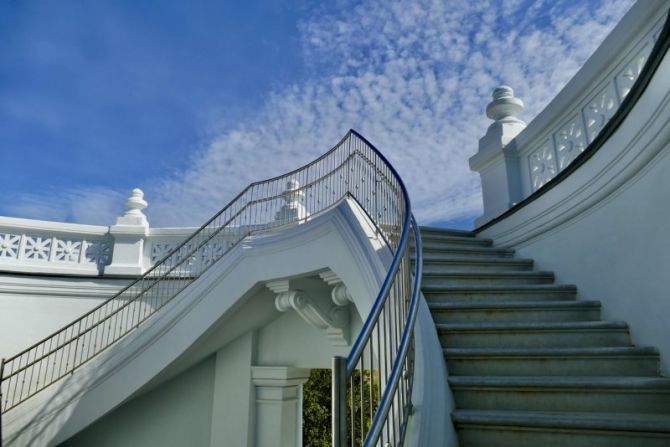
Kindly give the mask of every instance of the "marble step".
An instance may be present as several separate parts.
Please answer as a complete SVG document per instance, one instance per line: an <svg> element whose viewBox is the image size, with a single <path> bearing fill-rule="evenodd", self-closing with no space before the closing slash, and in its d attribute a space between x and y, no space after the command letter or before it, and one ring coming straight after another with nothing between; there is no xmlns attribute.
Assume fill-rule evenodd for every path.
<svg viewBox="0 0 670 447"><path fill-rule="evenodd" d="M670 379L658 377L602 377L530 376L451 376L448 380L455 399L456 407L460 409L471 409L505 411L561 411L670 414Z"/></svg>
<svg viewBox="0 0 670 447"><path fill-rule="evenodd" d="M537 271L523 272L489 271L490 272L470 272L438 273L424 272L422 279L422 286L429 287L441 285L448 286L489 286L502 285L504 286L534 284L553 284L555 275L551 272Z"/></svg>
<svg viewBox="0 0 670 447"><path fill-rule="evenodd" d="M526 348L522 349L496 348L450 348L444 350L450 375L529 376L658 376L660 372L660 358L658 350L653 347L597 347L595 348Z"/></svg>
<svg viewBox="0 0 670 447"><path fill-rule="evenodd" d="M423 256L424 260L443 259L451 257L465 257L488 258L511 258L514 254L514 250L503 248L457 245L437 245L435 246L423 245Z"/></svg>
<svg viewBox="0 0 670 447"><path fill-rule="evenodd" d="M536 323L460 323L436 324L437 331L443 348L506 348L599 347L619 347L630 346L630 339L627 325L623 322L597 322L558 322Z"/></svg>
<svg viewBox="0 0 670 447"><path fill-rule="evenodd" d="M469 247L492 247L492 240L480 238L456 237L443 236L437 237L426 237L422 236L422 246L424 249L432 249L449 248L462 246ZM414 245L413 239L409 244Z"/></svg>
<svg viewBox="0 0 670 447"><path fill-rule="evenodd" d="M573 285L526 285L506 286L502 285L469 287L455 286L446 286L439 284L422 284L422 292L428 302L482 301L486 302L497 301L503 302L508 301L543 301L572 300L576 299L577 288Z"/></svg>
<svg viewBox="0 0 670 447"><path fill-rule="evenodd" d="M647 414L568 412L536 412L457 410L451 416L457 431L461 447L640 447L667 447L670 443L670 415Z"/></svg>
<svg viewBox="0 0 670 447"><path fill-rule="evenodd" d="M442 258L423 259L423 274L431 273L479 272L498 271L532 271L533 267L533 261L529 259L503 258L488 258L466 257L442 257Z"/></svg>
<svg viewBox="0 0 670 447"><path fill-rule="evenodd" d="M429 302L429 308L436 323L515 322L525 322L595 321L600 319L600 301L584 301L580 300L564 301L526 301L512 302L508 301L474 302Z"/></svg>
<svg viewBox="0 0 670 447"><path fill-rule="evenodd" d="M422 238L425 236L427 237L434 236L459 237L475 238L476 234L471 231L450 229L425 226L420 226L419 228Z"/></svg>

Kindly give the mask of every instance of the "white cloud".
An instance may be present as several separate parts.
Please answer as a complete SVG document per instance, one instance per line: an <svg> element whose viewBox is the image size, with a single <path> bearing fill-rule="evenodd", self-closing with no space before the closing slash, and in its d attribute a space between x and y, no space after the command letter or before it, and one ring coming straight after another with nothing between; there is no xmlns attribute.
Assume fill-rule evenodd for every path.
<svg viewBox="0 0 670 447"><path fill-rule="evenodd" d="M527 105L523 118L530 119L538 113L578 69L633 2L629 0L607 0L580 2L548 0L484 1L468 2L431 0L390 2L383 0L368 0L358 3L341 2L336 13L317 12L300 24L304 59L311 74L307 80L274 91L257 114L218 135L194 156L189 168L148 188L149 213L152 225L198 225L223 206L248 183L289 171L315 158L340 139L349 128L355 128L380 149L398 169L410 191L415 213L422 223L472 217L480 213L481 201L478 176L468 170L468 158L477 151L477 142L490 124L483 113L493 88L502 83L511 85ZM91 216L70 212L77 221Z"/></svg>
<svg viewBox="0 0 670 447"><path fill-rule="evenodd" d="M570 78L631 5L629 0L576 3L550 0L505 2L392 2L369 0L357 5L342 4L340 13L315 15L301 25L305 60L314 76L302 84L291 85L271 95L257 116L219 135L194 161L190 169L162 184L151 208L156 222L197 224L222 206L249 182L285 172L313 159L338 140L350 127L357 129L389 157L408 185L417 217L422 222L463 218L480 214L481 202L478 177L469 171L467 158L476 152L478 139L489 124L483 113L493 88L502 83L511 85L527 105L524 116L527 120L537 114Z"/></svg>
<svg viewBox="0 0 670 447"><path fill-rule="evenodd" d="M6 207L10 215L42 220L65 222L74 222L98 225L110 225L114 223L116 218L123 212L125 199L130 191L124 194L117 191L105 188L75 188L64 191L52 191L46 194L23 194L12 200Z"/></svg>

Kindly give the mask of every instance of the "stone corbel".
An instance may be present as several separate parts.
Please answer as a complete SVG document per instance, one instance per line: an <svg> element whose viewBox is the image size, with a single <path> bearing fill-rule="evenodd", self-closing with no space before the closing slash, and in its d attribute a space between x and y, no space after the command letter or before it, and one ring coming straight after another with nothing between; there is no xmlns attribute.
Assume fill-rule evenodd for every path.
<svg viewBox="0 0 670 447"><path fill-rule="evenodd" d="M275 299L275 306L279 312L285 312L293 308L302 319L315 328L326 331L329 339L334 346L348 346L349 344L347 327L349 322L349 313L347 309L327 303L324 303L301 290L291 290L289 280L278 280L266 283L266 286L277 295Z"/></svg>
<svg viewBox="0 0 670 447"><path fill-rule="evenodd" d="M346 286L340 278L331 270L327 270L319 274L320 278L329 285L333 286L331 293L331 298L334 304L341 307L347 306L349 303L353 303L353 299Z"/></svg>

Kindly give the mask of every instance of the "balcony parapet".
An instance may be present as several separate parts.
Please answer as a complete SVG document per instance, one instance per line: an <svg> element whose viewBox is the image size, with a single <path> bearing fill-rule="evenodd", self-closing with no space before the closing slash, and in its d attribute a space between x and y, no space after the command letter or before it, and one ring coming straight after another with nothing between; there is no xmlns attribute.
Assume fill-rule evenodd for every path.
<svg viewBox="0 0 670 447"><path fill-rule="evenodd" d="M659 37L668 12L666 1L650 0L636 3L576 74L542 112L526 126L519 120L515 120L519 109L511 106L520 99L514 97L510 88L505 86L496 89L493 100L487 108L487 116L494 120L487 133L480 141L478 153L470 158L470 168L481 175L484 214L474 222L479 227L499 216L540 189L570 165L594 140L619 108L639 77ZM499 113L488 113L499 109L506 109ZM502 101L510 104L498 105Z"/></svg>
<svg viewBox="0 0 670 447"><path fill-rule="evenodd" d="M190 269L199 270L203 265L207 267L239 239L240 232L249 233L255 229L247 226L224 228L208 245L208 250L193 254L200 240L183 244L199 227L181 227L151 228L143 211L148 205L141 190L135 188L125 203L126 210L113 225L107 226L79 224L6 217L0 216L0 272L46 275L99 276L111 277L135 277L141 275L174 250L192 258L188 263L182 265L175 276L189 275ZM299 211L303 217L308 215L304 209ZM293 204L287 199L287 205Z"/></svg>

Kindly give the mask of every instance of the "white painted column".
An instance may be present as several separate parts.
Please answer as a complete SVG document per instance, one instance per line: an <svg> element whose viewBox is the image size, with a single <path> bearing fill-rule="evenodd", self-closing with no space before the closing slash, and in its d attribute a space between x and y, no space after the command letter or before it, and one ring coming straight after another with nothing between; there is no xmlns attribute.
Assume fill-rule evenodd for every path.
<svg viewBox="0 0 670 447"><path fill-rule="evenodd" d="M256 408L255 427L256 425L255 445L265 447L285 447L300 446L301 442L302 413L301 402L302 385L309 379L309 369L286 367L272 367L254 366L252 370L252 379L255 386Z"/></svg>
<svg viewBox="0 0 670 447"><path fill-rule="evenodd" d="M488 105L486 111L487 116L495 121L487 129L486 135L479 140L479 152L469 159L471 170L479 172L481 179L484 213L481 217L475 220L475 225L479 226L498 216L522 199L521 179L519 169L519 160L515 145L513 140L527 125L516 116L523 110L523 102L514 96L512 88L504 85L495 89L492 95L493 100Z"/></svg>
<svg viewBox="0 0 670 447"><path fill-rule="evenodd" d="M143 262L143 249L144 241L148 233L149 224L142 210L147 207L147 203L143 198L143 192L139 189L135 188L125 203L127 211L117 219L116 225L111 226L109 233L115 239L111 264L105 267L104 273L108 275L139 275L144 273Z"/></svg>
<svg viewBox="0 0 670 447"><path fill-rule="evenodd" d="M254 443L254 392L251 373L255 358L256 340L255 333L251 332L241 336L217 352L211 427L210 447L228 446L253 447Z"/></svg>

